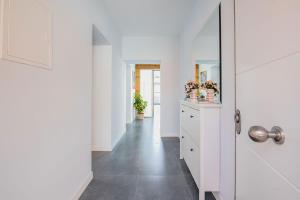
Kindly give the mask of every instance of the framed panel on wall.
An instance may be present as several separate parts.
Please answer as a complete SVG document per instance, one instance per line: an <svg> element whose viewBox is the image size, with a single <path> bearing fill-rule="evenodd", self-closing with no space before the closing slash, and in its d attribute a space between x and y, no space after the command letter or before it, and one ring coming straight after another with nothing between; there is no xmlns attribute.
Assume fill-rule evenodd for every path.
<svg viewBox="0 0 300 200"><path fill-rule="evenodd" d="M0 24L0 37L1 35L0 44L1 46L0 55L2 59L48 69L52 68L52 12L43 0L0 0L1 9L0 14L1 19Z"/></svg>

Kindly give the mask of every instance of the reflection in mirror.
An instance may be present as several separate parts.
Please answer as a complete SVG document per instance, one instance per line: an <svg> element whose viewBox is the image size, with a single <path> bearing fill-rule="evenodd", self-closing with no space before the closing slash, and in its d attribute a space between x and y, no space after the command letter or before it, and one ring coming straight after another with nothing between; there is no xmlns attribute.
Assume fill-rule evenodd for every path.
<svg viewBox="0 0 300 200"><path fill-rule="evenodd" d="M207 81L213 81L216 85L219 92L215 91L213 100L210 99L210 101L217 102L221 102L221 55L220 18L220 5L212 14L202 29L193 42L193 50L192 55L193 61L195 68L195 80L204 86ZM204 89L202 88L200 92L200 96L208 101L209 86Z"/></svg>

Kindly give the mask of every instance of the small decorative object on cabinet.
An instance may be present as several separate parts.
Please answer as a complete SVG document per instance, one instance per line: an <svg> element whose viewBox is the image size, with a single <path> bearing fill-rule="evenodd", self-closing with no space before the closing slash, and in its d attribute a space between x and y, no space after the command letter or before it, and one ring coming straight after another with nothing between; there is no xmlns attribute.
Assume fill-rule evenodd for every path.
<svg viewBox="0 0 300 200"><path fill-rule="evenodd" d="M190 94L190 99L197 99L197 95L198 91L197 89L192 89L191 93Z"/></svg>
<svg viewBox="0 0 300 200"><path fill-rule="evenodd" d="M212 89L207 89L207 101L210 102L214 102L214 96L215 98L214 90Z"/></svg>
<svg viewBox="0 0 300 200"><path fill-rule="evenodd" d="M185 88L186 97L196 101L197 99L199 87L199 83L195 81L190 81L186 83Z"/></svg>
<svg viewBox="0 0 300 200"><path fill-rule="evenodd" d="M136 110L137 114L136 112L136 118L140 120L144 119L144 112L147 106L147 101L143 100L142 96L140 94L136 93L134 97L134 103L133 105Z"/></svg>
<svg viewBox="0 0 300 200"><path fill-rule="evenodd" d="M181 101L180 126L180 158L184 159L199 189L199 195L201 200L203 200L206 192L215 192L219 191L220 161L220 114L221 104L202 102L204 103L194 103L186 101Z"/></svg>
<svg viewBox="0 0 300 200"><path fill-rule="evenodd" d="M219 90L216 82L212 81L213 80L209 80L205 82L206 83L201 84L201 88L206 90L206 100L209 102L213 102L215 101L215 97L218 93L219 95Z"/></svg>

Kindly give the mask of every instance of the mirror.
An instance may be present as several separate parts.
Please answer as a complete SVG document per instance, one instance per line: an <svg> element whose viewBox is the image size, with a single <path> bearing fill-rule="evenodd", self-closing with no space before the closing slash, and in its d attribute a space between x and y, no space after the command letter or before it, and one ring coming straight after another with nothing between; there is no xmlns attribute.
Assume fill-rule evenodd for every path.
<svg viewBox="0 0 300 200"><path fill-rule="evenodd" d="M220 11L220 5L212 14L204 26L196 37L193 42L193 48L192 55L195 72L195 80L201 84L203 84L207 81L212 81L217 84L217 88L220 93L215 93L214 102L220 103L222 98L221 75L221 34ZM204 99L207 94L207 90L202 89L200 92L200 96Z"/></svg>

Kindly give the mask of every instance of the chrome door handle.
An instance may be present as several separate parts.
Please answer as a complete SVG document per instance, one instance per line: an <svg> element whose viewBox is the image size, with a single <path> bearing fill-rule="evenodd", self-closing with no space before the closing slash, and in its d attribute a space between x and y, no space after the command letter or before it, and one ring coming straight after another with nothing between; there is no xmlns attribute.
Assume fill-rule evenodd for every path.
<svg viewBox="0 0 300 200"><path fill-rule="evenodd" d="M254 141L260 143L265 142L270 138L272 138L275 143L278 144L283 144L285 140L285 136L284 132L280 127L276 126L274 126L271 130L271 131L266 130L264 127L258 126L251 126L248 132L249 137Z"/></svg>

